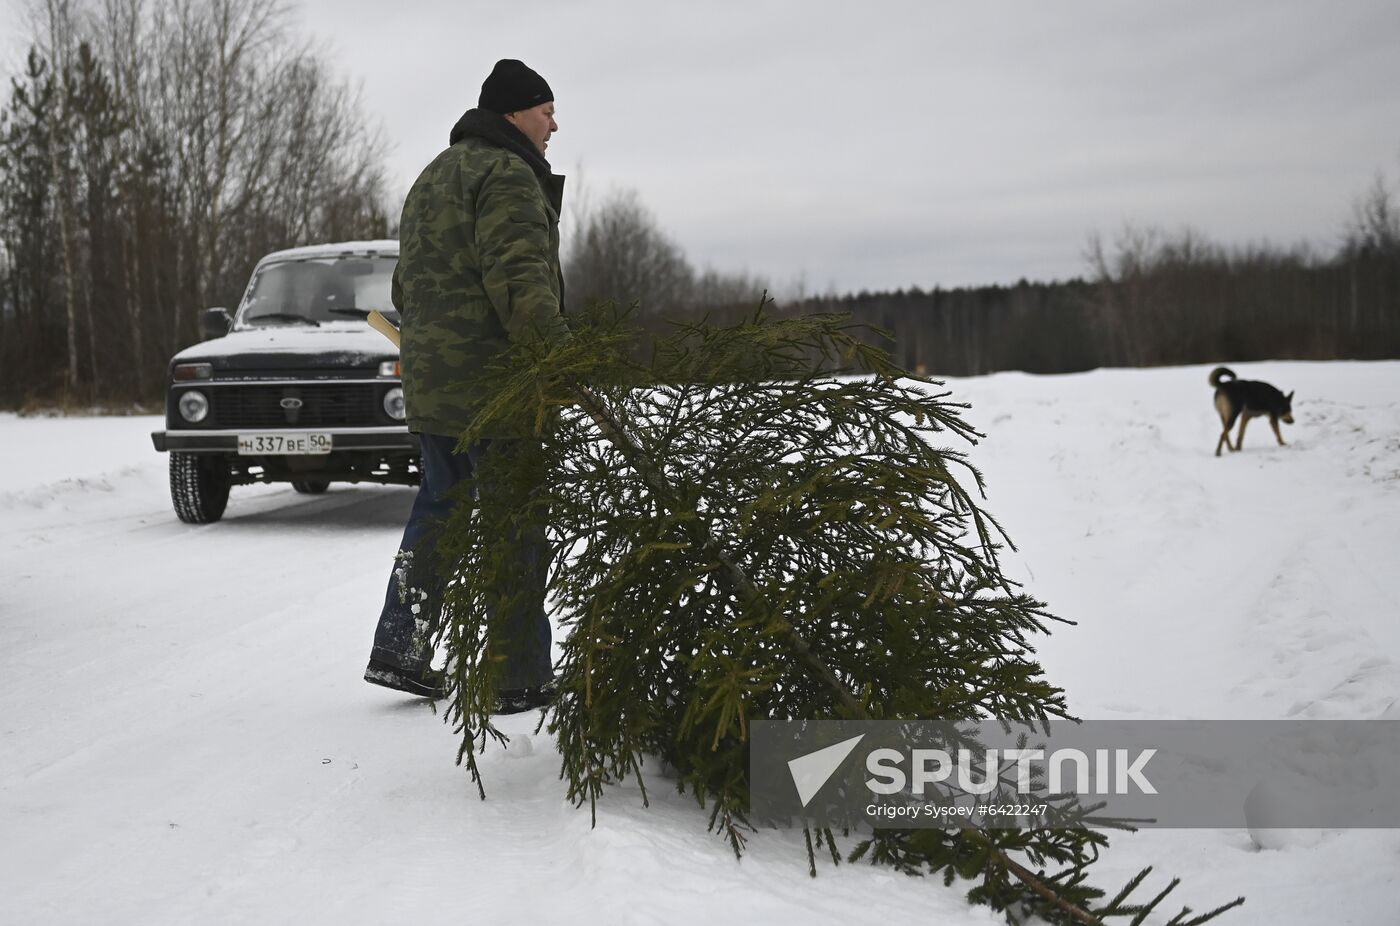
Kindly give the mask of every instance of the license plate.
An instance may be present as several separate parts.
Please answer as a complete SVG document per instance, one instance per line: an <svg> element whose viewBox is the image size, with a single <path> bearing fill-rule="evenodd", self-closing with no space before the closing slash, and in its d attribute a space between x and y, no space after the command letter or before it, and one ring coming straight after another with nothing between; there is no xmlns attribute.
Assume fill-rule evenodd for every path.
<svg viewBox="0 0 1400 926"><path fill-rule="evenodd" d="M304 455L329 453L332 448L332 438L330 434L305 432L288 434L282 433L265 433L239 434L237 440L238 454L243 455Z"/></svg>

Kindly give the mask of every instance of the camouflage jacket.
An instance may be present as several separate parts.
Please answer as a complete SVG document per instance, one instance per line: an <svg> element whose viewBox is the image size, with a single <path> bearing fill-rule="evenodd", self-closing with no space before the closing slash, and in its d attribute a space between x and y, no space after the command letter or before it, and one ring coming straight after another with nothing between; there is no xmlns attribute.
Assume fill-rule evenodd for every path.
<svg viewBox="0 0 1400 926"><path fill-rule="evenodd" d="M564 178L551 173L547 162L522 133L498 114L472 109L453 127L449 146L424 169L406 197L400 225L400 255L393 279L393 301L401 316L403 382L409 430L455 437L468 426L479 405L478 396L470 395L463 382L512 342L541 338L552 340L565 336L558 228Z"/></svg>

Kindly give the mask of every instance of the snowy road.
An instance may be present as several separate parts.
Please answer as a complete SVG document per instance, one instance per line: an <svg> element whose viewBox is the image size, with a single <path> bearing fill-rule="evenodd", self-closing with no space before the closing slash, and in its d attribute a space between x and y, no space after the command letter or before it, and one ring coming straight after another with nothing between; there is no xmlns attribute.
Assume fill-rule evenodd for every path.
<svg viewBox="0 0 1400 926"><path fill-rule="evenodd" d="M628 789L608 795L596 826L563 801L554 748L521 717L506 720L514 746L483 759L490 800L481 803L454 762L455 738L426 706L359 681L387 571L413 492L404 489L339 487L313 498L282 488L235 488L225 520L199 528L178 523L167 502L164 461L147 440L156 418L0 419L0 921L4 923L375 922L748 922L859 923L911 918L964 925L998 921L937 884L850 865L807 879L803 852L789 834L759 833L739 864L690 802L655 787L650 810ZM989 505L1021 547L1009 571L1079 627L1060 629L1040 650L1048 672L1081 717L1375 717L1400 715L1400 364L1275 364L1236 367L1299 393L1289 447L1277 448L1265 422L1252 424L1244 452L1218 460L1206 368L1100 372L1068 377L1001 375L951 384L988 438L972 455L989 479ZM1154 831L1117 838L1102 871L1125 877L1146 863L1186 880L1178 896L1202 908L1246 893L1248 906L1224 923L1400 923L1400 834L1383 830L1323 834L1313 845L1260 853L1242 831Z"/></svg>

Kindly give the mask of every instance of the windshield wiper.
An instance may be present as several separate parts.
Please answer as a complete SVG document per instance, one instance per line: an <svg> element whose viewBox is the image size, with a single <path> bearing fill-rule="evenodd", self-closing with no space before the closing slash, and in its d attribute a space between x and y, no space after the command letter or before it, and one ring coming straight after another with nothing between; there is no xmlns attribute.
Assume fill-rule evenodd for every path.
<svg viewBox="0 0 1400 926"><path fill-rule="evenodd" d="M296 322L319 327L320 322L304 316L291 313L275 312L273 313L264 313L253 316L246 316L243 321L249 324L266 319L271 320Z"/></svg>
<svg viewBox="0 0 1400 926"><path fill-rule="evenodd" d="M376 311L375 309L358 307L333 307L326 310L331 313L342 314L352 314L362 318L367 318L371 311ZM392 319L397 317L399 313L394 309L378 309L382 314Z"/></svg>

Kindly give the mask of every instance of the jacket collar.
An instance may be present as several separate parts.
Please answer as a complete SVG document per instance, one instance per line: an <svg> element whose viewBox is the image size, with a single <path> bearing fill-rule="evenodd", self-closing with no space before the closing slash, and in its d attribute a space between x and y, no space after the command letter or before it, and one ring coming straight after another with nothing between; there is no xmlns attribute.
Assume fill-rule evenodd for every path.
<svg viewBox="0 0 1400 926"><path fill-rule="evenodd" d="M552 170L548 162L523 133L501 115L484 109L474 108L466 112L452 128L449 143L453 145L466 138L472 137L479 138L520 156L543 181L552 175Z"/></svg>

